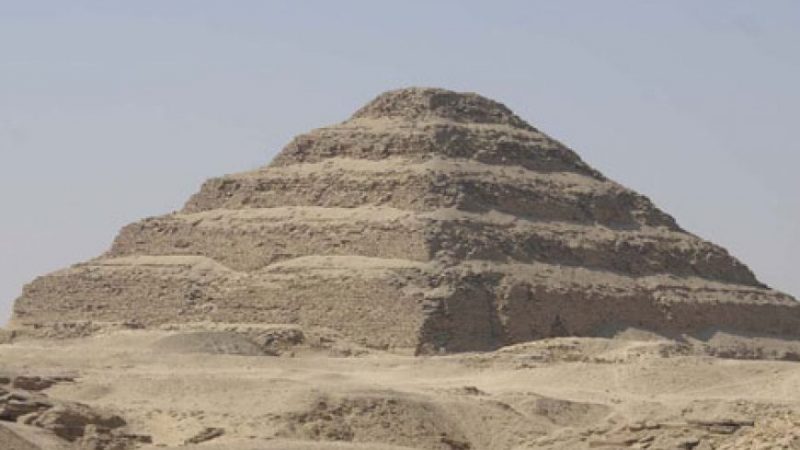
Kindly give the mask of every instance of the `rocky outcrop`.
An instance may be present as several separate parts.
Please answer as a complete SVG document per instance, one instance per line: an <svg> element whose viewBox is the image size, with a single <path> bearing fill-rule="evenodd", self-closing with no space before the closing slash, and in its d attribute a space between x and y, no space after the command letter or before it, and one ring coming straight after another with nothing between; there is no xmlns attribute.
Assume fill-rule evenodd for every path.
<svg viewBox="0 0 800 450"><path fill-rule="evenodd" d="M410 348L422 353L482 350L549 336L603 334L614 328L637 327L667 334L692 333L712 328L780 336L800 334L800 303L761 284L749 269L723 249L685 231L646 198L606 178L567 147L523 121L503 105L480 96L435 89L410 88L382 94L343 123L297 136L266 168L208 180L180 211L125 226L106 255L40 278L28 285L14 307L13 326L27 330L43 330L71 322L127 322L148 326L177 322L281 323L332 328L363 345L384 348Z"/></svg>
<svg viewBox="0 0 800 450"><path fill-rule="evenodd" d="M60 382L68 382L73 380L74 376L60 376L16 375L0 377L0 423L13 423L16 428L31 427L43 430L64 442L63 448L68 448L67 443L73 443L69 448L77 448L89 450L123 450L136 447L138 444L151 442L149 436L130 434L125 432L126 420L112 412L97 410L81 403L69 402L53 399L40 391Z"/></svg>

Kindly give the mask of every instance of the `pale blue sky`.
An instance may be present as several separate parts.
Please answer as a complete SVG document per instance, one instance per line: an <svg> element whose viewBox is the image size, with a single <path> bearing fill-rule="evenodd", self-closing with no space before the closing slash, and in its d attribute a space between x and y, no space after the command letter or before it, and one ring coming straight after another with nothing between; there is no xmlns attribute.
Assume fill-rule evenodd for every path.
<svg viewBox="0 0 800 450"><path fill-rule="evenodd" d="M0 0L0 324L24 284L36 276L104 252L122 224L177 209L205 178L264 165L294 134L341 120L378 93L388 89L416 85L475 91L503 102L534 125L569 145L606 175L650 197L689 230L726 247L773 287L800 296L800 183L797 132L800 113L800 2L794 1L414 1L392 2L368 1L70 1Z"/></svg>

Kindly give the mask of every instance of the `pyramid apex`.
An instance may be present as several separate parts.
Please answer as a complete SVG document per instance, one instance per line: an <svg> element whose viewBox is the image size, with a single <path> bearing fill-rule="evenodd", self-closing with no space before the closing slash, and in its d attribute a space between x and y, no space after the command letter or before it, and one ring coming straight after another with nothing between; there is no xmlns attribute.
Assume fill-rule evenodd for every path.
<svg viewBox="0 0 800 450"><path fill-rule="evenodd" d="M518 117L507 107L501 103L472 92L457 92L441 88L427 87L408 87L384 92L361 108L353 115L351 119L368 118L398 118L410 120L422 120L436 118L451 120L458 122L471 123L502 124L520 128L533 129L530 125Z"/></svg>

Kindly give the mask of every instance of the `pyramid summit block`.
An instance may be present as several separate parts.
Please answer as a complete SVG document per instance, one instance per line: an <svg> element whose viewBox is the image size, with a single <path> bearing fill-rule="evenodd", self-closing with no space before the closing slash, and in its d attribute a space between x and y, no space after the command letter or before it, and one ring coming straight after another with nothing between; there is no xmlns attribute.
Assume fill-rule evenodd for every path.
<svg viewBox="0 0 800 450"><path fill-rule="evenodd" d="M419 353L483 350L544 337L569 335L592 336L631 326L666 334L693 333L714 329L783 336L800 336L800 303L763 285L748 268L722 248L681 229L674 220L645 197L604 177L566 146L525 123L502 104L480 96L429 88L411 88L383 93L343 123L310 131L293 139L267 167L208 180L181 211L126 225L103 256L33 280L14 305L13 326L36 333L69 330L86 331L78 323L135 323L147 326L184 322L275 323L331 328L356 341L383 348L413 348Z"/></svg>
<svg viewBox="0 0 800 450"><path fill-rule="evenodd" d="M531 126L517 116L503 104L474 93L459 93L437 88L421 88L414 87L390 91L380 95L353 114L352 119L361 119L400 118L408 120L445 119L465 123L507 125L523 129L534 130Z"/></svg>

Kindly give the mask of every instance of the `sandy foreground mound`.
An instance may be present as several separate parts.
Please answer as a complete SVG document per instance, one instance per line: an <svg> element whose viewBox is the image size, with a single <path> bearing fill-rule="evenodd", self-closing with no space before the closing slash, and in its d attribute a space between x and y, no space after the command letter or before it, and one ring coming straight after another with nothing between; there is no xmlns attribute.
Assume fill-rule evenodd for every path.
<svg viewBox="0 0 800 450"><path fill-rule="evenodd" d="M150 330L114 330L75 340L20 340L0 346L0 446L3 450L177 448L202 450L255 449L378 449L490 450L547 448L558 449L616 448L699 449L800 448L800 365L793 360L793 344L752 337L745 341L722 333L677 342L642 333L627 333L615 338L555 338L501 348L495 352L421 357L362 348L327 330L304 330L291 326L226 326L208 330L179 326ZM726 359L719 356L742 358L775 357L785 360Z"/></svg>

